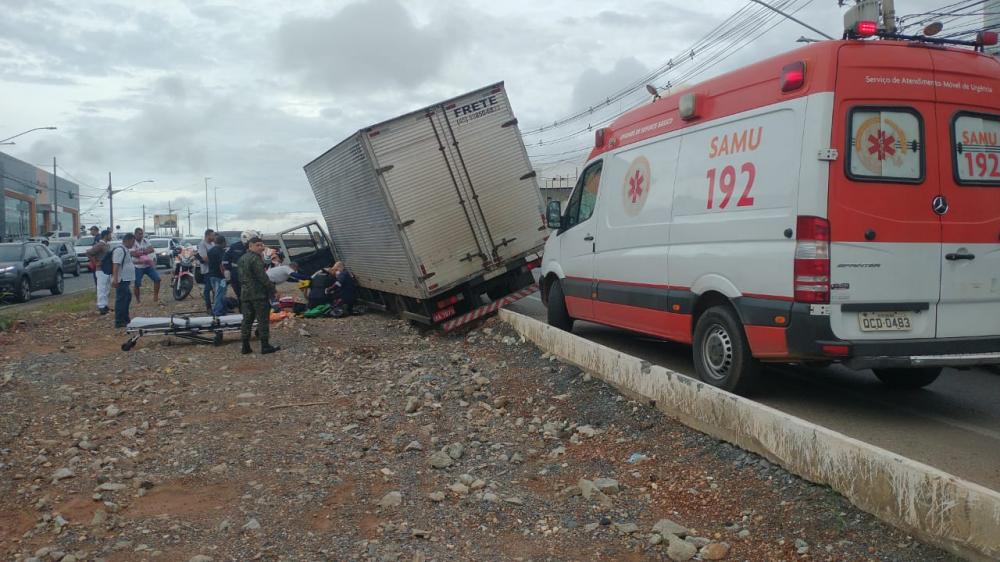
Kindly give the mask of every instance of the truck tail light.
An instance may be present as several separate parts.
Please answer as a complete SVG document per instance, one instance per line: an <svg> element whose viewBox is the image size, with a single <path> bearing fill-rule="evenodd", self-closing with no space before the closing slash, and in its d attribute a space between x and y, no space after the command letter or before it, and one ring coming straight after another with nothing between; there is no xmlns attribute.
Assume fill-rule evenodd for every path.
<svg viewBox="0 0 1000 562"><path fill-rule="evenodd" d="M438 309L444 309L455 304L459 301L458 293L449 297L444 298L437 301L436 305Z"/></svg>
<svg viewBox="0 0 1000 562"><path fill-rule="evenodd" d="M829 304L830 292L830 225L828 220L811 216L798 216L793 279L794 301L799 302L817 304Z"/></svg>

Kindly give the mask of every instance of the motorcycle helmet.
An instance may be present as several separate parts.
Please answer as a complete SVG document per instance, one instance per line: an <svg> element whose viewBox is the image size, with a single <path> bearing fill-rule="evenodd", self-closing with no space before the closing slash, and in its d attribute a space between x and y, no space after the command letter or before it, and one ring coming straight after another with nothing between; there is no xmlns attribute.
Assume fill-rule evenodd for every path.
<svg viewBox="0 0 1000 562"><path fill-rule="evenodd" d="M240 238L241 242L245 245L247 245L250 239L255 237L262 238L262 235L258 230L249 229L242 232Z"/></svg>

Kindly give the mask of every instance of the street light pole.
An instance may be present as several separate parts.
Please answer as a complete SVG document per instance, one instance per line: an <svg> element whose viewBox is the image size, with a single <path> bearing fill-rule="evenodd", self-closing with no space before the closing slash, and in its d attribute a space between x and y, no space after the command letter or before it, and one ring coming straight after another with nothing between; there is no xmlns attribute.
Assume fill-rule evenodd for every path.
<svg viewBox="0 0 1000 562"><path fill-rule="evenodd" d="M215 228L218 233L219 227L219 222L218 201L217 197L218 185L213 188L214 199L215 213Z"/></svg>
<svg viewBox="0 0 1000 562"><path fill-rule="evenodd" d="M210 219L209 202L208 181L212 177L204 177L205 187L205 199L206 221L206 230L211 228Z"/></svg>
<svg viewBox="0 0 1000 562"><path fill-rule="evenodd" d="M50 126L46 127L38 127L25 131L4 139L0 140L0 145L12 145L17 143L9 142L13 139L37 130L54 130L58 129L54 126Z"/></svg>
<svg viewBox="0 0 1000 562"><path fill-rule="evenodd" d="M142 180L134 183L121 189L115 190L112 189L111 172L108 172L109 179L107 191L109 203L110 222L109 227L114 234L116 232L113 215L113 197L114 195L125 191L137 185L144 183L152 183L156 181L151 179L146 180Z"/></svg>

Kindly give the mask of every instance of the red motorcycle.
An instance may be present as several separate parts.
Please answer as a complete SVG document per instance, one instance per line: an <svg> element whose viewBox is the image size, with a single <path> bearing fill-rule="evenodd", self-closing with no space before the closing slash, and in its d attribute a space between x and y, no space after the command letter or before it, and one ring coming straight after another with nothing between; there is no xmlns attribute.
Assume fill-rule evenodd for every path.
<svg viewBox="0 0 1000 562"><path fill-rule="evenodd" d="M197 251L196 247L188 245L174 249L174 266L173 275L170 283L172 291L173 297L178 301L184 300L191 292L195 284L195 275L194 273L196 265L195 258Z"/></svg>

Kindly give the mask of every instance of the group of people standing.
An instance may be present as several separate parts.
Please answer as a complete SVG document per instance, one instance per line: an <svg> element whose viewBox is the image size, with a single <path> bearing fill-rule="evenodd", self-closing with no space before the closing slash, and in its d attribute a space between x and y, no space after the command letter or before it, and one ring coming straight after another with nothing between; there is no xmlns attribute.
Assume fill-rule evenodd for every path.
<svg viewBox="0 0 1000 562"><path fill-rule="evenodd" d="M231 282L243 316L241 334L244 354L251 353L250 337L255 321L261 344L261 354L270 354L281 348L270 344L269 333L270 297L275 293L275 286L266 273L264 265L264 244L259 234L249 231L238 241L228 247L225 237L208 229L197 249L205 286L203 294L207 311L217 317L227 313L226 298L227 290ZM109 295L111 288L115 290L115 328L125 328L131 319L130 312L133 296L138 304L141 298L141 282L144 277L149 277L153 283L153 302L162 306L159 297L161 281L153 255L155 250L145 237L143 229L137 227L134 232L125 234L120 245L112 245L112 230L93 227L89 230L95 242L86 253L96 283L97 307L101 315L109 314Z"/></svg>
<svg viewBox="0 0 1000 562"><path fill-rule="evenodd" d="M121 245L112 246L112 230L99 231L95 226L89 230L94 237L94 243L86 252L96 285L98 311L103 315L109 312L108 302L110 290L115 288L115 327L124 327L129 321L129 312L133 296L138 304L141 298L141 284L143 277L148 277L153 283L153 302L162 305L159 300L161 280L156 268L154 255L155 249L145 237L144 229L136 228L133 233L126 233L122 239Z"/></svg>
<svg viewBox="0 0 1000 562"><path fill-rule="evenodd" d="M241 326L242 354L252 353L250 342L253 326L256 321L262 354L269 354L280 350L280 346L271 346L269 336L270 297L275 291L275 284L266 276L263 256L265 248L262 238L255 231L245 231L239 240L229 246L225 237L208 228L198 248L198 256L204 281L203 295L206 308L213 316L222 316L229 310L226 302L228 287L232 286L243 317Z"/></svg>

